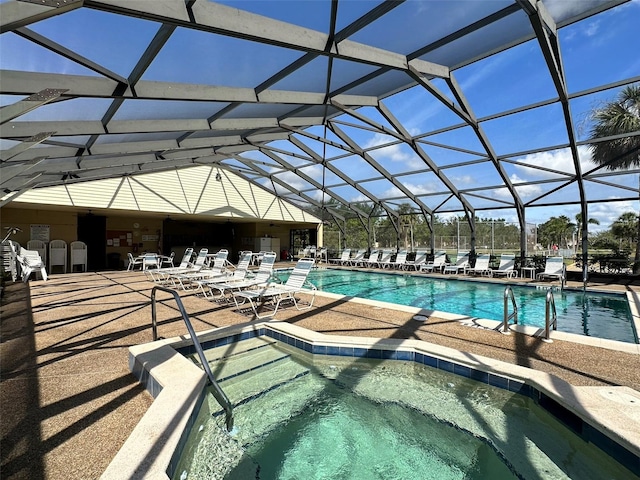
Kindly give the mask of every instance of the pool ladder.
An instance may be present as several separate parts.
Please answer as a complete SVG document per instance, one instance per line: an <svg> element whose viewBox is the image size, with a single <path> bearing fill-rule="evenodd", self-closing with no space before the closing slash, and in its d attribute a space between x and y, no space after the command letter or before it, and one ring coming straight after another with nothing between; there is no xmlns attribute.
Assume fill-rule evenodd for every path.
<svg viewBox="0 0 640 480"><path fill-rule="evenodd" d="M513 325L518 324L518 310L514 295L511 286L506 286L504 293L504 311L502 329L502 333L509 334L509 322L512 318L514 320ZM543 341L551 343L550 334L551 327L555 331L557 328L557 315L552 286L547 291L546 297L545 314L545 333ZM509 315L509 301L510 299L514 311Z"/></svg>
<svg viewBox="0 0 640 480"><path fill-rule="evenodd" d="M506 334L510 334L509 327L510 323L508 322L512 319L514 320L513 325L518 324L518 309L512 289L510 286L507 286L504 291L504 307L503 324L502 333ZM509 314L509 301L510 299L513 309L513 313Z"/></svg>
<svg viewBox="0 0 640 480"><path fill-rule="evenodd" d="M552 341L550 338L550 329L557 330L557 314L556 310L554 297L552 288L549 288L546 295L545 318L545 337L543 341L551 343Z"/></svg>
<svg viewBox="0 0 640 480"><path fill-rule="evenodd" d="M153 341L158 340L157 329L156 302L155 298L157 290L161 290L171 294L175 299L181 314L199 357L200 361L212 387L212 395L225 411L226 417L226 426L228 431L233 430L233 408L227 396L216 381L205 356L200 343L182 303L180 297L176 291L166 287L156 286L152 289L151 298L152 320Z"/></svg>

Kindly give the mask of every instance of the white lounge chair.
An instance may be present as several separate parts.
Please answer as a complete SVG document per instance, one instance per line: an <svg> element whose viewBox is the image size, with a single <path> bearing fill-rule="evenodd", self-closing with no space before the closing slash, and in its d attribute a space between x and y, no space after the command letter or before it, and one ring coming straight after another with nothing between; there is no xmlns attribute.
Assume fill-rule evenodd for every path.
<svg viewBox="0 0 640 480"><path fill-rule="evenodd" d="M475 275L490 276L491 274L491 270L489 266L490 260L490 254L482 254L477 256L476 260L475 265L467 270L467 274L471 275Z"/></svg>
<svg viewBox="0 0 640 480"><path fill-rule="evenodd" d="M179 267L144 271L153 282L164 284L174 284L172 276L190 272L194 272L198 271L204 267L207 259L208 252L208 248L201 248L198 255L193 263L189 262L185 268Z"/></svg>
<svg viewBox="0 0 640 480"><path fill-rule="evenodd" d="M204 264L200 265L197 258L193 267L185 272L175 273L170 275L170 279L172 282L174 287L179 287L186 290L191 283L209 278L219 277L227 271L228 260L228 250L224 249L220 249L213 257L213 264L210 266L206 266L210 256L208 254Z"/></svg>
<svg viewBox="0 0 640 480"><path fill-rule="evenodd" d="M246 277L242 280L212 281L203 285L203 293L205 298L209 298L208 291L211 299L220 299L224 297L227 292L239 292L248 289L258 287L264 287L272 280L273 268L277 255L275 252L264 252L263 259L256 273L248 272ZM217 290L218 294L214 294Z"/></svg>
<svg viewBox="0 0 640 480"><path fill-rule="evenodd" d="M452 273L457 274L461 271L464 273L466 273L469 266L469 261L470 251L459 251L456 258L456 263L445 266L443 270L443 274Z"/></svg>
<svg viewBox="0 0 640 480"><path fill-rule="evenodd" d="M405 262L405 269L408 270L412 269L416 271L420 270L421 266L425 264L427 260L428 250L429 249L423 248L416 249L414 260Z"/></svg>
<svg viewBox="0 0 640 480"><path fill-rule="evenodd" d="M446 251L437 251L434 255L434 259L420 266L420 272L434 272L437 270L441 272L446 265Z"/></svg>
<svg viewBox="0 0 640 480"><path fill-rule="evenodd" d="M275 316L280 305L284 301L292 301L295 306L298 310L303 310L310 309L314 303L316 287L307 280L308 275L312 268L315 264L315 260L310 258L299 259L285 284L273 283L269 283L263 287L253 290L245 290L233 293L233 297L237 308L241 309L243 305L249 302L256 318L260 319ZM301 306L295 295L302 292L306 292L312 295L311 301L307 305ZM274 308L264 315L258 313L259 307L265 305L268 302Z"/></svg>
<svg viewBox="0 0 640 480"><path fill-rule="evenodd" d="M210 284L234 281L242 281L246 278L252 258L252 251L244 251L241 256L237 264L232 271L226 270L222 270L218 275L208 276L202 279L193 281L197 289L201 290L206 297L206 292L205 288Z"/></svg>
<svg viewBox="0 0 640 480"><path fill-rule="evenodd" d="M375 266L378 268L386 268L391 264L391 260L394 250L392 249L382 249L379 258L379 260L377 261Z"/></svg>
<svg viewBox="0 0 640 480"><path fill-rule="evenodd" d="M405 266L408 253L407 250L400 250L397 254L395 260L391 262L387 265L389 268L398 269L403 269Z"/></svg>
<svg viewBox="0 0 640 480"><path fill-rule="evenodd" d="M338 258L332 258L328 259L328 263L332 264L343 265L350 259L351 249L347 248L343 249L340 257Z"/></svg>
<svg viewBox="0 0 640 480"><path fill-rule="evenodd" d="M510 254L502 253L500 259L500 263L498 269L491 269L491 276L505 276L508 278L513 278L517 277L517 272L514 267L515 267L515 254Z"/></svg>
<svg viewBox="0 0 640 480"><path fill-rule="evenodd" d="M363 258L363 260L357 263L355 266L372 268L376 266L377 266L379 254L380 252L377 250L372 250L368 258Z"/></svg>
<svg viewBox="0 0 640 480"><path fill-rule="evenodd" d="M565 275L566 271L564 263L564 259L561 255L556 257L547 257L545 265L545 270L542 272L537 274L536 279L540 280L547 279L557 279L564 283Z"/></svg>
<svg viewBox="0 0 640 480"><path fill-rule="evenodd" d="M149 277L154 281L158 282L166 279L171 273L175 273L187 270L193 266L191 261L193 254L193 248L188 246L185 250L183 257L179 266L175 267L166 267L147 272ZM201 259L203 263L206 259L206 254L208 253L208 249L203 254L205 258Z"/></svg>
<svg viewBox="0 0 640 480"><path fill-rule="evenodd" d="M354 255L353 257L346 261L344 265L347 266L357 266L364 260L364 256L366 253L366 249L358 249Z"/></svg>

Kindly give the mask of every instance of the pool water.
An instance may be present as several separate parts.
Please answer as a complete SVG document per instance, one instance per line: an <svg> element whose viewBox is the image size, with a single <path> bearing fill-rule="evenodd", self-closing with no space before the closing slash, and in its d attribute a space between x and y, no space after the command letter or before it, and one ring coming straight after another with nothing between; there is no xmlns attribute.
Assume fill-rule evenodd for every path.
<svg viewBox="0 0 640 480"><path fill-rule="evenodd" d="M391 274L333 269L313 269L308 278L320 291L446 312L480 318L502 321L504 314L504 284L453 279L438 279L413 275ZM557 329L564 332L638 344L638 338L633 326L631 312L625 295L566 290L554 290L554 298L558 320ZM545 328L545 305L547 289L528 286L511 285L518 308L518 324ZM285 281L289 272L280 271L278 276Z"/></svg>
<svg viewBox="0 0 640 480"><path fill-rule="evenodd" d="M214 374L234 406L235 427L231 434L226 432L221 408L210 395L206 396L172 479L290 480L449 479L626 479L638 478L595 446L575 435L529 397L412 362L311 355L274 340L254 339L208 350L206 354Z"/></svg>

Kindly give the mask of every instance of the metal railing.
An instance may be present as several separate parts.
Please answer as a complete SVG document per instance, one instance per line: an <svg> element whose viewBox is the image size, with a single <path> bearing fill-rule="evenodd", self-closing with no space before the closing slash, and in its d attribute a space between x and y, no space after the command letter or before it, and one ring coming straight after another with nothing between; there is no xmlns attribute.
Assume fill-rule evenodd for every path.
<svg viewBox="0 0 640 480"><path fill-rule="evenodd" d="M550 338L550 330L552 326L555 331L557 328L557 316L554 297L553 293L552 288L549 288L546 295L545 316L545 336L544 340L548 342L553 342Z"/></svg>
<svg viewBox="0 0 640 480"><path fill-rule="evenodd" d="M217 401L223 408L226 414L226 426L228 431L233 430L233 408L227 396L216 381L210 368L199 341L182 303L179 295L176 291L166 287L156 286L152 290L151 297L153 338L154 342L158 339L157 332L156 305L156 291L159 290L169 293L174 297L200 360L212 388L212 394Z"/></svg>
<svg viewBox="0 0 640 480"><path fill-rule="evenodd" d="M509 334L509 320L514 319L514 324L518 324L518 310L514 295L511 287L507 286L504 291L504 309L503 324L502 333ZM510 314L508 312L508 307L509 301L510 299L514 311Z"/></svg>

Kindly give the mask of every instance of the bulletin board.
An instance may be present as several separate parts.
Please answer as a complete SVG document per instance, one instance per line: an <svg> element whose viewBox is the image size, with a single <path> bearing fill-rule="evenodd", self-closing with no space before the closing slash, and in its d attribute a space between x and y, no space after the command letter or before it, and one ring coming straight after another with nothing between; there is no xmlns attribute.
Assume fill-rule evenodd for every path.
<svg viewBox="0 0 640 480"><path fill-rule="evenodd" d="M133 235L131 231L111 230L107 230L107 246L118 247L131 247L133 243Z"/></svg>

